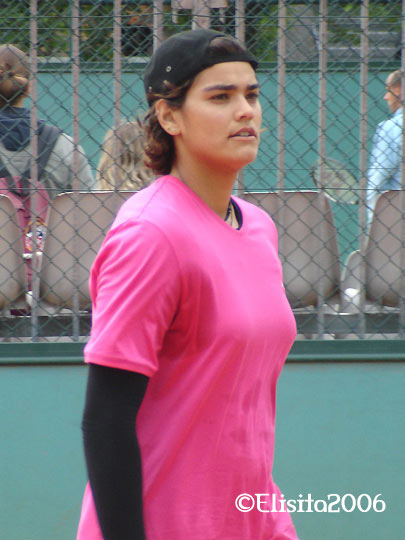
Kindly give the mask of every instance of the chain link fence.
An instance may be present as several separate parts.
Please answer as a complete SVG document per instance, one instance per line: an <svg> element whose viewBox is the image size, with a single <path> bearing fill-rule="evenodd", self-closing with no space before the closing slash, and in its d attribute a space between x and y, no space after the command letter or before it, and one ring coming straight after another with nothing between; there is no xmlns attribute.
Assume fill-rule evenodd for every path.
<svg viewBox="0 0 405 540"><path fill-rule="evenodd" d="M91 322L91 303L87 284L90 266L120 204L132 193L115 185L108 191L100 190L102 147L107 131L113 136L124 122L132 122L146 112L142 78L144 68L154 48L169 35L189 28L210 27L239 37L258 58L264 128L259 158L239 176L234 193L264 208L277 224L287 295L295 312L300 338L399 338L405 333L405 192L405 167L395 172L380 164L379 173L397 177L396 189L379 194L371 222L367 189L374 134L378 125L391 116L386 98L386 78L397 69L403 79L405 55L402 41L405 7L401 1L359 1L183 0L161 1L87 0L28 0L12 3L2 1L2 40L30 53L30 88L24 105L31 110L31 124L25 151L25 162L7 149L1 131L0 156L12 175L19 176L31 157L39 156L41 120L61 128L67 147L60 162L50 157L43 176L37 160L31 160L29 197L32 226L22 236L17 213L6 189L0 197L0 340L87 340ZM402 108L405 96L400 95L398 161L403 162ZM122 165L122 149L116 141L109 151L118 173ZM50 198L47 216L40 222L40 198L44 185ZM330 175L336 170L352 182L344 185ZM64 185L59 179L64 166L68 171ZM393 188L389 181L379 191Z"/></svg>

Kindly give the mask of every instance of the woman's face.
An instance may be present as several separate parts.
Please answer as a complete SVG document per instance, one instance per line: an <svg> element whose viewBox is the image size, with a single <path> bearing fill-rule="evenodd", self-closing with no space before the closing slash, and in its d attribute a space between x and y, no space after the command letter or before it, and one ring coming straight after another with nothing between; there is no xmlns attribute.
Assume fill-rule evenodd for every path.
<svg viewBox="0 0 405 540"><path fill-rule="evenodd" d="M174 112L177 133L174 139L176 151L176 163L184 158L203 165L205 169L212 169L217 172L221 170L229 172L236 172L256 158L259 145L262 114L258 98L259 88L255 73L250 64L246 62L224 62L205 69L197 75L188 91L182 107Z"/></svg>

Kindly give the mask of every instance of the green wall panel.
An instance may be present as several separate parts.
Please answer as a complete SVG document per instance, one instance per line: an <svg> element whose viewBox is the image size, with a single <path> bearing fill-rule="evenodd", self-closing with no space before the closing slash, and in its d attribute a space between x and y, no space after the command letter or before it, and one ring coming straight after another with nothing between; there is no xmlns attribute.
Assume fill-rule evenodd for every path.
<svg viewBox="0 0 405 540"><path fill-rule="evenodd" d="M341 509L340 513L294 513L292 516L301 540L361 540L400 540L403 536L403 514L405 474L405 391L405 363L287 363L279 382L278 405L277 442L275 469L275 477L287 498L297 499L301 493L304 499L310 493L314 499L327 500L328 494L337 494L341 497L348 493L357 497L362 494L369 494L373 498L380 493L387 506L384 513L354 511L348 514Z"/></svg>
<svg viewBox="0 0 405 540"><path fill-rule="evenodd" d="M83 405L86 371L82 366L1 366L0 371L0 402L2 433L0 447L0 499L1 503L0 518L0 537L6 540L73 540L80 506L85 474L81 451L80 417Z"/></svg>

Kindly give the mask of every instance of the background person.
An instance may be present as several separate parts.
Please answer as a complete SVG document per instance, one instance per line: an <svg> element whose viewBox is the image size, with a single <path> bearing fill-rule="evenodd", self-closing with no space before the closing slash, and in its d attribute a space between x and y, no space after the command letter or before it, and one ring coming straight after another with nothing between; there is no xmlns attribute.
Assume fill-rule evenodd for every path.
<svg viewBox="0 0 405 540"><path fill-rule="evenodd" d="M155 177L152 171L146 167L143 162L144 148L144 135L142 126L138 118L136 120L123 123L116 129L112 129L108 130L103 141L102 150L97 172L97 188L104 190L112 190L116 189L120 190L137 191L148 185Z"/></svg>
<svg viewBox="0 0 405 540"><path fill-rule="evenodd" d="M259 208L231 195L238 171L257 157L261 118L255 58L236 40L209 30L196 30L175 35L164 42L151 59L145 74L145 87L150 108L145 119L147 160L160 178L125 202L95 259L90 278L93 312L91 337L84 352L89 374L83 425L85 455L90 482L86 488L78 534L79 540L139 540L217 540L297 540L296 534L288 512L239 512L234 502L241 493L266 493L281 497L272 477L277 379L296 334L295 321L283 287L281 266L277 253L277 234L273 221Z"/></svg>
<svg viewBox="0 0 405 540"><path fill-rule="evenodd" d="M367 214L368 222L370 225L378 195L383 191L397 189L401 188L402 137L402 124L403 120L402 116L401 95L401 71L397 70L390 74L386 81L386 91L384 98L392 115L390 118L380 123L377 128L374 136L368 172L367 197Z"/></svg>
<svg viewBox="0 0 405 540"><path fill-rule="evenodd" d="M0 48L0 157L12 176L22 175L33 155L30 127L31 129L31 111L24 107L24 100L30 95L30 70L29 57L21 50L11 44L2 44ZM74 146L73 139L65 133L61 132L50 155L40 182L46 187L51 198L60 193L73 190L74 184L74 175L73 160ZM87 191L93 188L94 182L90 166L82 148L79 146L78 150L79 156L78 174L79 178L79 190ZM44 120L38 119L38 126L39 134L45 124Z"/></svg>
<svg viewBox="0 0 405 540"><path fill-rule="evenodd" d="M38 183L34 186L30 177L33 149L31 138L31 111L24 107L24 101L30 94L30 66L28 56L14 45L4 44L0 48L0 184L2 193L8 195L17 210L18 218L23 240L24 257L27 270L28 289L31 289L31 279L32 275L31 258L35 246L38 253L41 253L47 225L47 212L50 200L60 193L73 190L75 186L73 161L74 147L73 139L55 127L47 125L43 120L38 120L38 158ZM80 190L87 191L92 188L94 183L90 167L83 150L79 147L78 173ZM35 228L33 225L34 219L31 214L30 193L34 187L37 195L36 208L37 213ZM29 304L31 302L30 291L26 298ZM35 232L37 241L33 240Z"/></svg>

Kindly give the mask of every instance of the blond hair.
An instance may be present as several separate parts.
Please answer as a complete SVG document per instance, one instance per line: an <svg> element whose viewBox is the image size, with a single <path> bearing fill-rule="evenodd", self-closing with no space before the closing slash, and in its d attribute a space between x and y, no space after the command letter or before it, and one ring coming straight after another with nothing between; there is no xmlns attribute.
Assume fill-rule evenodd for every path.
<svg viewBox="0 0 405 540"><path fill-rule="evenodd" d="M146 168L143 163L144 145L144 136L142 126L139 120L122 123L117 129L112 129L108 130L104 138L97 174L98 188L104 190L138 190L148 185L154 178L152 171Z"/></svg>

